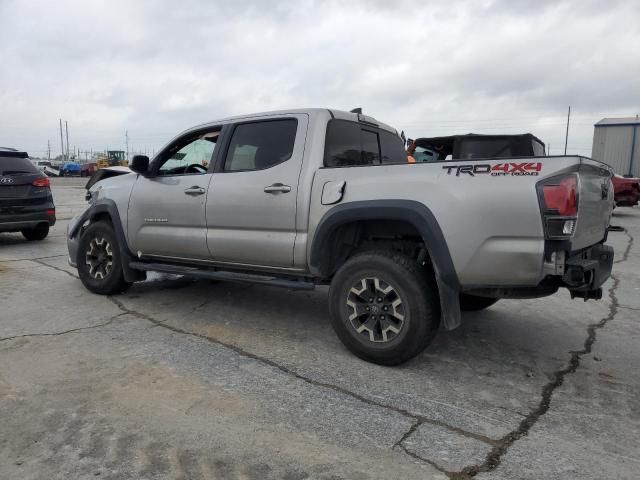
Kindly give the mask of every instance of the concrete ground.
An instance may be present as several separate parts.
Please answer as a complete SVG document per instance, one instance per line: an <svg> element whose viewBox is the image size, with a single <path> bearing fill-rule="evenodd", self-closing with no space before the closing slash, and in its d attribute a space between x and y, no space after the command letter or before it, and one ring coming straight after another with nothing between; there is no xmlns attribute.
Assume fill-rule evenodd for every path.
<svg viewBox="0 0 640 480"><path fill-rule="evenodd" d="M325 290L302 292L266 287L159 277L134 286L127 293L109 298L88 293L67 263L64 233L66 222L84 206L82 180L52 179L59 221L45 242L27 242L18 234L0 234L0 478L41 479L109 478L262 479L427 479L431 478L528 479L637 479L640 475L640 326L640 242L632 242L640 233L640 208L617 208L612 223L625 227L626 232L610 232L610 243L616 249L616 264L604 300L596 302L571 301L566 291L541 300L501 301L484 312L466 314L459 330L441 333L427 351L404 366L389 368L365 363L347 352L329 327Z"/></svg>

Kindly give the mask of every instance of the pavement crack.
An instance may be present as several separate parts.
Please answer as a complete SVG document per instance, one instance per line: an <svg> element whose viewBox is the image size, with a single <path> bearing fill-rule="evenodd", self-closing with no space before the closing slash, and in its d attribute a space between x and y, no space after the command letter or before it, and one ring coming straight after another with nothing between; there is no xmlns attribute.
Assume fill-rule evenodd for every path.
<svg viewBox="0 0 640 480"><path fill-rule="evenodd" d="M551 380L543 387L540 400L537 407L533 410L522 420L517 428L500 439L497 444L488 454L483 463L465 467L452 478L461 479L469 479L480 473L492 471L500 465L502 458L514 443L528 434L530 430L549 409L553 395L556 389L562 385L566 376L575 373L580 365L581 358L591 352L597 336L597 330L604 328L617 315L619 304L615 293L621 281L615 276L611 274L612 285L609 291L610 306L608 315L596 323L588 326L587 335L582 349L570 352L571 356L568 363L564 368L553 373Z"/></svg>
<svg viewBox="0 0 640 480"><path fill-rule="evenodd" d="M623 228L623 232L629 239L629 241L625 250L621 258L615 261L614 260L614 264L621 263L627 260L634 242L634 237L629 232L627 228Z"/></svg>
<svg viewBox="0 0 640 480"><path fill-rule="evenodd" d="M94 329L106 326L110 324L118 318L127 314L125 313L120 313L113 316L105 322L99 324L71 329L65 331L48 333L40 333L24 334L1 338L0 337L0 342L5 341L11 340L19 338L33 337L54 336L60 336L72 333Z"/></svg>
<svg viewBox="0 0 640 480"><path fill-rule="evenodd" d="M404 447L403 442L407 439L424 423L422 420L418 419L412 425L393 446L392 449L399 447L404 449Z"/></svg>
<svg viewBox="0 0 640 480"><path fill-rule="evenodd" d="M164 321L158 320L151 316L126 307L121 301L113 296L108 296L109 300L113 303L124 313L149 321L155 326L165 328L173 332L198 338L227 348L242 356L262 363L278 370L288 375L312 385L330 390L350 397L368 405L393 411L407 418L414 420L413 426L393 445L404 449L403 443L421 424L431 424L445 429L460 435L480 441L493 447L497 445L497 441L484 435L471 432L452 426L444 422L432 419L420 414L414 413L396 406L381 403L337 385L310 378L272 360L247 351L237 346L206 335L190 331L168 324Z"/></svg>
<svg viewBox="0 0 640 480"><path fill-rule="evenodd" d="M28 259L33 262L50 268L66 274L75 279L79 279L80 278L76 275L70 272L59 267L54 266L47 263L39 259Z"/></svg>
<svg viewBox="0 0 640 480"><path fill-rule="evenodd" d="M55 255L47 256L32 258L24 258L12 259L0 260L0 263L16 262L25 261L43 260L47 259L65 257L68 255L62 254L58 254L60 255Z"/></svg>
<svg viewBox="0 0 640 480"><path fill-rule="evenodd" d="M471 478L482 472L490 472L499 466L503 457L511 446L522 437L526 436L539 419L548 412L555 390L562 385L566 376L575 373L580 365L581 358L590 353L596 340L597 330L604 328L608 323L614 319L620 307L616 292L621 280L611 273L612 285L609 291L610 305L608 315L598 322L587 327L587 335L582 349L570 352L571 356L566 367L553 373L552 378L543 388L538 406L529 413L520 423L516 429L502 437L488 454L483 463L466 467L449 478L457 480L463 480ZM624 232L628 236L629 241L621 258L613 263L621 263L627 260L633 244L634 238L625 227Z"/></svg>
<svg viewBox="0 0 640 480"><path fill-rule="evenodd" d="M402 444L398 444L398 447L406 454L414 459L427 464L431 466L445 475L452 480L456 480L460 477L457 477L458 473L447 470L439 465L435 462L431 460L421 456L412 451Z"/></svg>

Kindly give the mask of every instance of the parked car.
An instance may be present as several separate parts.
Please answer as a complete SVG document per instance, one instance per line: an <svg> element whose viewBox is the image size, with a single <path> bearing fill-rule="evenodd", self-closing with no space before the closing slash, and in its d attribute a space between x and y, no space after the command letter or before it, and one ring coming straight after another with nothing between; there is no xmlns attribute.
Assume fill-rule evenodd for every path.
<svg viewBox="0 0 640 480"><path fill-rule="evenodd" d="M51 167L52 165L50 161L44 160L32 160L32 162L36 168L42 172L45 172L45 168L47 167Z"/></svg>
<svg viewBox="0 0 640 480"><path fill-rule="evenodd" d="M533 298L554 294L561 286L580 299L599 299L612 267L613 249L604 244L614 202L608 165L579 156L504 158L409 164L399 132L367 115L325 109L307 109L232 117L192 128L169 142L151 162L146 156L135 156L127 173L89 183L87 209L68 223L67 238L70 265L76 266L83 285L94 293L109 295L121 292L153 270L202 278L250 282L300 289L330 284L328 299L332 325L340 339L356 356L388 366L411 359L429 344L440 325L449 330L461 324L461 310L486 309L501 298Z"/></svg>
<svg viewBox="0 0 640 480"><path fill-rule="evenodd" d="M0 232L21 232L27 240L43 240L48 234L50 226L56 223L55 208L48 177L37 169L29 159L27 153L16 149L0 147Z"/></svg>
<svg viewBox="0 0 640 480"><path fill-rule="evenodd" d="M615 175L612 179L614 190L614 199L616 206L620 207L624 206L631 207L637 205L640 201L640 178L626 177Z"/></svg>
<svg viewBox="0 0 640 480"><path fill-rule="evenodd" d="M81 176L81 167L79 163L73 162L64 162L62 166L59 171L61 176Z"/></svg>
<svg viewBox="0 0 640 480"><path fill-rule="evenodd" d="M80 165L80 176L83 177L89 177L93 175L97 170L97 168L96 163L92 162L90 163L84 163Z"/></svg>

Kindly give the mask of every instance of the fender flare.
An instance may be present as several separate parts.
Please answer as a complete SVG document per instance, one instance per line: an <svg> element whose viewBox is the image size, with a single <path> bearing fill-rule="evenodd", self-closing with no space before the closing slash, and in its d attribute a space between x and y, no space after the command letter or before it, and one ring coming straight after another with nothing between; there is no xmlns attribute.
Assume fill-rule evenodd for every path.
<svg viewBox="0 0 640 480"><path fill-rule="evenodd" d="M69 238L74 238L79 232L82 226L88 221L90 221L98 215L106 213L110 217L118 243L118 247L121 255L123 272L125 280L131 282L143 280L146 278L146 273L133 269L129 266L129 262L134 256L130 250L128 244L117 207L114 201L110 199L102 199L94 203L80 215L75 223L68 232Z"/></svg>
<svg viewBox="0 0 640 480"><path fill-rule="evenodd" d="M459 300L460 285L447 243L438 222L430 209L420 202L409 200L372 200L368 201L356 201L338 205L325 213L318 224L310 250L309 264L311 272L316 276L326 279L333 273L323 259L329 258L328 251L331 246L331 235L341 226L355 221L370 220L402 220L414 226L421 235L432 262L438 287L444 328L450 330L457 328L461 322L461 314Z"/></svg>

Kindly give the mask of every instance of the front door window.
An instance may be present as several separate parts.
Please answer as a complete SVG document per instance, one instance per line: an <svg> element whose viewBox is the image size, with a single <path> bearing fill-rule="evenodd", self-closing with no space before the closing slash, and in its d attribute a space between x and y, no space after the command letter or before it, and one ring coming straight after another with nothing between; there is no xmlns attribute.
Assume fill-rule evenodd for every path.
<svg viewBox="0 0 640 480"><path fill-rule="evenodd" d="M168 152L166 159L162 165L158 168L158 175L162 176L175 175L189 175L206 173L213 156L215 148L218 138L219 132L210 132L189 140L185 145L180 148L179 146Z"/></svg>

